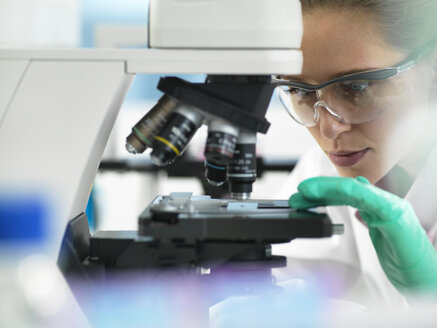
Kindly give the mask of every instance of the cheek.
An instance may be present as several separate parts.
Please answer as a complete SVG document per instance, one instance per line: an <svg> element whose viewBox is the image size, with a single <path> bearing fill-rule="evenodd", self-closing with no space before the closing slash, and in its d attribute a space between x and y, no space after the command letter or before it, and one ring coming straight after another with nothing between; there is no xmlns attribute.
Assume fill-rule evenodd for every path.
<svg viewBox="0 0 437 328"><path fill-rule="evenodd" d="M428 117L428 108L425 102L418 102L412 103L411 101L400 104L391 110L384 113L373 122L371 132L364 129L364 133L375 143L377 151L384 165L391 167L395 165L400 159L412 146L418 139L425 129Z"/></svg>
<svg viewBox="0 0 437 328"><path fill-rule="evenodd" d="M316 141L318 141L318 138L320 134L319 133L319 129L316 127L307 127L307 129Z"/></svg>
<svg viewBox="0 0 437 328"><path fill-rule="evenodd" d="M402 97L393 107L383 113L373 121L362 125L360 128L369 141L374 143L379 157L393 166L412 146L423 134L429 124L431 117L429 107L429 80L428 71L424 71L424 67L418 67L416 74L409 74L405 75L405 82L407 85Z"/></svg>
<svg viewBox="0 0 437 328"><path fill-rule="evenodd" d="M312 136L316 141L321 148L324 149L324 142L319 129L318 125L315 125L317 126L307 128L307 129L310 133Z"/></svg>

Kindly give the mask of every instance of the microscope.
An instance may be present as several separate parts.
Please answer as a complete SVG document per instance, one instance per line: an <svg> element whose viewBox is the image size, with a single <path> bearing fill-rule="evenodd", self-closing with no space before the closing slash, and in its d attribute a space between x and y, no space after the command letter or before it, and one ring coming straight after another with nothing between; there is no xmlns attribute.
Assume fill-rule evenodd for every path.
<svg viewBox="0 0 437 328"><path fill-rule="evenodd" d="M81 276L85 282L106 281L113 274L129 271L142 272L166 272L173 271L200 278L211 286L224 277L245 276L235 293L245 293L259 283L274 288L270 269L287 265L285 257L272 254L270 244L288 242L296 238L323 238L342 232L342 226L334 225L325 214L291 209L286 200L255 200L250 197L256 177L256 133L267 133L270 123L264 118L274 91L279 82L272 76L300 74L303 56L299 50L302 33L301 9L299 0L194 0L188 1L166 0L151 0L149 10L148 49L32 49L0 48L0 88L5 96L0 99L0 152L2 156L0 183L5 186L23 186L46 193L56 204L54 212L57 219L52 231L55 258L60 244L58 264L75 293L74 282ZM206 195L193 195L189 192L157 196L138 217L138 231L99 231L91 235L84 210L103 151L123 100L135 74L163 73L157 88L164 93L157 103L132 129L126 140L126 150L138 156L150 147L152 162L158 166L177 165L176 158L182 154L198 128L203 124L209 126L205 148L205 177L211 185L220 186L227 180L231 199L214 199ZM206 73L205 83L192 83L171 75L181 73Z"/></svg>
<svg viewBox="0 0 437 328"><path fill-rule="evenodd" d="M266 133L269 125L264 116L267 110L275 86L269 76L232 76L208 75L205 83L193 84L174 77L161 78L157 88L165 93L159 101L133 128L131 134L127 137L126 146L128 151L135 154L141 153L148 147L152 148L151 159L156 165L163 166L171 163L182 154L191 138L203 122L208 126L208 135L205 147L205 177L212 186L220 186L227 180L229 184L231 198L241 200L249 199L252 189L252 185L256 178L256 133Z"/></svg>

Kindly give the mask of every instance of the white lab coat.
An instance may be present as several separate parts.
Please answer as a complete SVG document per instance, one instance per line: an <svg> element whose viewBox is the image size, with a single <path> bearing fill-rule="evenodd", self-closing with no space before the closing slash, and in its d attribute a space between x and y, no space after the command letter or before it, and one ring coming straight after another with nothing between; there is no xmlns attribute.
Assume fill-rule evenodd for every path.
<svg viewBox="0 0 437 328"><path fill-rule="evenodd" d="M324 209L334 223L343 223L345 231L343 235L320 239L298 239L288 243L273 246L273 254L287 256L287 268L274 270L274 274L279 281L284 281L292 279L316 279L321 280L321 284L336 284L336 289L334 297L370 308L385 306L390 307L407 306L404 298L393 286L385 275L378 261L377 256L369 236L367 227L357 219L355 209L345 206L338 206ZM431 152L405 198L411 202L419 219L429 234L434 236L436 231L437 205L435 198L437 194L437 183L432 183L437 165L437 146ZM275 198L286 199L297 190L297 185L305 179L316 176L338 176L337 172L327 156L316 146L304 155L288 178Z"/></svg>

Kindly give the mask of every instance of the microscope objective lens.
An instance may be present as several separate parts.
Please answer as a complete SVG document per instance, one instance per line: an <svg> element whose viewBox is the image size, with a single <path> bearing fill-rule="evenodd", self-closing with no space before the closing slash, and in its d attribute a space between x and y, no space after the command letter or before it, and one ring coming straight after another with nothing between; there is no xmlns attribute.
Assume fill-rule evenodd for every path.
<svg viewBox="0 0 437 328"><path fill-rule="evenodd" d="M153 150L151 154L151 158L154 163L159 166L164 166L172 163L177 157L181 155L199 127L201 123L201 118L198 114L191 115L194 119L190 118L182 112L176 110L170 117L166 124L159 133L159 134L155 136L152 144Z"/></svg>
<svg viewBox="0 0 437 328"><path fill-rule="evenodd" d="M234 135L220 131L210 131L207 138L205 150L204 154L206 159L212 162L226 164L232 160L237 141L237 137Z"/></svg>
<svg viewBox="0 0 437 328"><path fill-rule="evenodd" d="M136 154L143 153L147 148L152 146L153 139L162 128L167 121L173 109L177 106L177 102L176 102L164 94L160 99L156 105L132 128L131 134L127 137L126 144L126 148L129 153Z"/></svg>
<svg viewBox="0 0 437 328"><path fill-rule="evenodd" d="M246 199L250 198L250 194L252 191L252 185L256 179L256 152L255 154L256 147L255 143L241 143L237 144L232 162L227 165L227 178L229 185L231 196L237 199Z"/></svg>
<svg viewBox="0 0 437 328"><path fill-rule="evenodd" d="M226 181L226 176L227 168L225 164L222 164L211 161L205 160L204 164L205 170L205 177L208 183L213 186L219 186L223 185Z"/></svg>

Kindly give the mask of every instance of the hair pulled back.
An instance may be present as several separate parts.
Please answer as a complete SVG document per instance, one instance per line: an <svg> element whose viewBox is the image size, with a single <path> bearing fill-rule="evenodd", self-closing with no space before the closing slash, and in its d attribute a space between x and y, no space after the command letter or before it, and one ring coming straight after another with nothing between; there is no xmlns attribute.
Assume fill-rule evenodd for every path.
<svg viewBox="0 0 437 328"><path fill-rule="evenodd" d="M334 0L301 0L303 13L304 15L309 14L313 11L319 9L335 9L365 10L375 18L375 22L378 26L389 44L397 48L413 52L422 49L424 46L437 41L437 0Z"/></svg>

